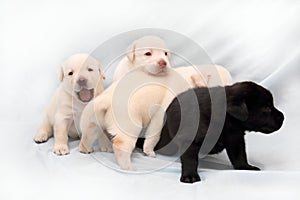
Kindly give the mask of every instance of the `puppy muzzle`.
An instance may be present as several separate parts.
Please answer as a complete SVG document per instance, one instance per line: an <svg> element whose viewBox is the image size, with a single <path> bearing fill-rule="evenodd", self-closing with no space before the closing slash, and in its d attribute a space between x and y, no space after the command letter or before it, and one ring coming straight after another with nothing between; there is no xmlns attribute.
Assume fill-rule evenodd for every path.
<svg viewBox="0 0 300 200"><path fill-rule="evenodd" d="M272 118L271 122L268 123L268 124L261 128L262 129L261 131L268 134L269 133L270 133L274 132L278 130L282 127L284 119L284 117L283 113L276 109L272 114Z"/></svg>

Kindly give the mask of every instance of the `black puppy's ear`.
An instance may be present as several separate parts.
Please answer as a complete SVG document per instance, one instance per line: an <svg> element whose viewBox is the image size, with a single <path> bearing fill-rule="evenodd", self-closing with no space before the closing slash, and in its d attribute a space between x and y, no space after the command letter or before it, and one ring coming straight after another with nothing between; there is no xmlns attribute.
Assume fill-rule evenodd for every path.
<svg viewBox="0 0 300 200"><path fill-rule="evenodd" d="M246 103L243 101L242 101L238 103L237 102L233 103L228 103L227 108L227 113L234 117L235 118L241 121L246 121L248 117L248 109Z"/></svg>

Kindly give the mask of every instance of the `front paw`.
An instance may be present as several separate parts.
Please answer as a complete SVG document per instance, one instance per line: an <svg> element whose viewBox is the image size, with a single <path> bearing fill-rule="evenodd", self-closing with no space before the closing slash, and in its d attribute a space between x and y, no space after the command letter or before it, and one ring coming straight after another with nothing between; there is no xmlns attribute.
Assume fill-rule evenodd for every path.
<svg viewBox="0 0 300 200"><path fill-rule="evenodd" d="M34 138L34 141L39 144L42 143L46 142L48 139L48 134L45 132L38 132Z"/></svg>
<svg viewBox="0 0 300 200"><path fill-rule="evenodd" d="M260 171L260 168L259 168L255 166L250 165L247 165L243 166L235 167L235 169L240 170L249 170Z"/></svg>
<svg viewBox="0 0 300 200"><path fill-rule="evenodd" d="M67 144L55 144L53 151L55 154L60 155L65 155L69 154L69 149Z"/></svg>
<svg viewBox="0 0 300 200"><path fill-rule="evenodd" d="M86 145L85 145L81 142L80 141L79 148L79 152L86 154L88 154L94 151L93 150L92 148L90 149L87 148Z"/></svg>
<svg viewBox="0 0 300 200"><path fill-rule="evenodd" d="M154 157L152 158L156 157L156 155L154 151L144 151L145 155L149 156L150 157Z"/></svg>
<svg viewBox="0 0 300 200"><path fill-rule="evenodd" d="M192 183L201 181L200 177L197 172L196 173L182 174L181 178L180 179L181 182L186 183Z"/></svg>
<svg viewBox="0 0 300 200"><path fill-rule="evenodd" d="M128 171L136 171L136 169L133 165L128 163L129 164L126 164L120 165L121 169Z"/></svg>
<svg viewBox="0 0 300 200"><path fill-rule="evenodd" d="M102 152L114 153L113 152L113 148L110 142L109 144L107 144L100 146L99 150Z"/></svg>

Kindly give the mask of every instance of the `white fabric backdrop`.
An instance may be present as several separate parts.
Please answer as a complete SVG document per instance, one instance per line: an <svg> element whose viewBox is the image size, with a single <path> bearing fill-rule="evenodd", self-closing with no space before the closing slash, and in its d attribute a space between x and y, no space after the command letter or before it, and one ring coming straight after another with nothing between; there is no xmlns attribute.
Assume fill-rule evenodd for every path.
<svg viewBox="0 0 300 200"><path fill-rule="evenodd" d="M240 1L219 1L213 3L209 1L113 1L52 1L44 2L31 0L26 2L20 1L0 1L0 77L1 92L0 107L1 111L0 122L1 126L0 159L0 199L50 199L57 198L80 199L84 198L113 199L201 199L260 199L264 198L283 199L300 199L300 194L297 190L300 185L300 155L299 116L300 56L300 4L296 1L252 1L248 3ZM32 139L38 127L49 99L58 84L59 65L70 55L80 52L93 52L99 45L117 34L139 28L153 28L168 29L182 34L192 39L204 48L214 63L224 65L232 73L234 81L251 80L262 83L274 93L276 104L285 113L286 119L281 130L269 136L250 132L247 137L247 148L250 162L262 168L261 172L232 171L227 157L223 154L204 160L200 169L201 183L189 185L179 183L180 163L175 163L169 167L154 173L135 175L118 172L104 166L92 157L78 153L78 141L71 141L71 154L63 157L53 155L52 151L53 140L41 145L34 144ZM134 162L140 167L152 161L141 155L135 155ZM211 161L219 163L214 165Z"/></svg>

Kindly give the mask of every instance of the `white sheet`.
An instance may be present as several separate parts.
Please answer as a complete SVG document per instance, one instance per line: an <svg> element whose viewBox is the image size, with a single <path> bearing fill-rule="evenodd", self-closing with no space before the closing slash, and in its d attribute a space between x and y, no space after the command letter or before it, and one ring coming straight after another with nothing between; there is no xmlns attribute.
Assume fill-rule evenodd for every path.
<svg viewBox="0 0 300 200"><path fill-rule="evenodd" d="M0 199L52 199L65 197L69 199L186 199L267 199L299 199L300 173L299 117L298 113L300 108L299 99L300 62L299 19L300 4L295 1L260 1L249 3L237 1L220 1L213 3L206 1L185 2L179 1L124 1L117 2L113 1L104 2L92 1L51 1L47 2L35 1L6 1L0 3L0 75L1 94L0 107L1 111L0 122L1 127L0 158ZM258 133L248 133L247 138L247 149L250 162L262 168L262 172L233 171L225 154L207 158L203 161L200 169L201 183L190 185L179 183L180 163L176 162L163 170L145 174L133 174L123 173L107 167L90 155L83 155L78 152L78 140L70 143L71 152L69 156L58 157L52 153L53 140L41 145L35 144L32 139L39 125L49 98L58 84L59 65L69 56L78 52L93 52L101 43L122 32L145 27L167 29L183 34L201 45L214 63L224 65L232 74L235 81L250 80L262 83L274 93L276 104L285 113L286 119L281 130L271 135L266 136ZM160 156L154 160L135 153L133 161L140 170L164 161L168 158ZM105 156L114 166L114 159L112 155L98 153L96 157ZM120 45L125 47L129 41ZM182 43L182 49L188 48Z"/></svg>

